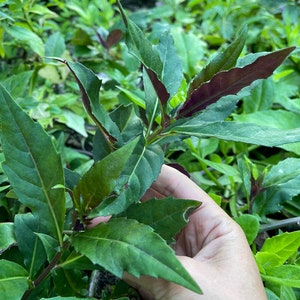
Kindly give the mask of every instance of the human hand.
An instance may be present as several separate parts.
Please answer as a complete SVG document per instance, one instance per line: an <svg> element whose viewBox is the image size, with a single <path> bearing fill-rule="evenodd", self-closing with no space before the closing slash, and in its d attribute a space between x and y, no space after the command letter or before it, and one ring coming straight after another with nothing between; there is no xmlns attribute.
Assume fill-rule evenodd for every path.
<svg viewBox="0 0 300 300"><path fill-rule="evenodd" d="M203 295L197 294L183 287L162 279L157 279L147 276L135 277L129 274L124 274L124 279L139 290L145 299L158 299L169 300L183 299L236 300L250 300L254 299L259 300L267 299L258 269L244 234L240 227L202 190L186 176L174 169L164 165L159 177L144 196L145 200L154 197L161 198L171 196L179 198L199 200L203 203L190 217L189 223L185 227L177 236L174 249L178 258L203 291Z"/></svg>

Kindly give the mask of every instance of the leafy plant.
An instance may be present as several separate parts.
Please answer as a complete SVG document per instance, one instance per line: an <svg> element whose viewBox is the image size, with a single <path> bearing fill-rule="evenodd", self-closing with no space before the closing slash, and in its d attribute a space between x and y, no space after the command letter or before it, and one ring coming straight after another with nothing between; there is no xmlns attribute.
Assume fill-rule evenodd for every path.
<svg viewBox="0 0 300 300"><path fill-rule="evenodd" d="M133 66L141 67L140 82L141 90L132 92L132 85L118 87L127 98L111 111L98 99L102 83L95 73L81 63L55 57L47 66L62 74L72 73L80 90L87 117L93 124L89 133L93 138L93 162L80 173L64 164L64 153L60 151L60 137L55 140L39 123L34 121L13 98L12 80L0 85L0 97L1 143L4 156L2 166L4 172L3 191L7 192L2 202L12 216L11 221L0 223L0 246L2 257L0 261L0 289L4 298L17 299L53 298L57 296L70 297L89 297L88 283L92 270L106 270L121 278L124 271L136 276L148 275L173 281L200 294L201 290L180 264L169 245L188 220L187 212L199 206L198 201L170 198L140 202L141 197L156 179L164 162L169 160L172 145L179 143L190 150L181 162L197 160L220 190L224 185L209 169L213 168L226 176L231 183L241 183L247 202L244 209L257 215L238 214L236 201L229 204L232 214L245 230L249 243L252 244L259 231L259 222L286 204L299 194L298 158L290 158L282 161L260 176L255 164L244 155L239 155L236 169L216 157L207 159L218 146L226 155L226 143L238 142L269 147L286 147L290 144L300 142L300 130L295 126L280 128L251 121L248 116L232 116L239 102L243 98L242 105L251 109L247 102L254 95L250 93L264 87L266 81L260 81L271 76L276 68L296 49L291 47L275 51L250 54L239 59L247 39L247 27L243 28L233 42L215 56L194 76L195 69L191 69L179 56L171 34L164 31L155 45L117 3L125 26L119 26L123 31L126 46L133 57ZM287 288L281 290L282 294L293 292L288 289L300 286L296 277L288 281L284 279L284 274L294 274L300 270L297 262L298 232L275 237L271 240L284 246L287 239L293 246L281 251L268 240L256 255L257 261L270 292L279 284ZM66 6L81 15L87 33L92 25L94 4L85 12L80 9L80 3L75 2ZM110 48L110 39L117 40L121 37L120 29L115 29L104 39L100 33L100 44L106 49ZM89 229L91 219L98 216L111 216L110 220ZM110 4L100 8L107 22L112 11ZM128 292L117 288L112 297L117 298ZM64 47L59 51L48 51L49 57L63 54ZM62 46L61 36L51 36L51 40ZM57 61L66 65L66 72ZM21 91L16 97L22 98ZM283 265L288 259L290 264Z"/></svg>

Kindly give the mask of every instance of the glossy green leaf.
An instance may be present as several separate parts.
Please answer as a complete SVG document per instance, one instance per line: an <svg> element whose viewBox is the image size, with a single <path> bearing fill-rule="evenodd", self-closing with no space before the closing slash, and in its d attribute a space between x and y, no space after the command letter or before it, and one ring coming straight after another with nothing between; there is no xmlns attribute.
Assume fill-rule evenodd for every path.
<svg viewBox="0 0 300 300"><path fill-rule="evenodd" d="M42 244L35 232L41 232L42 230L39 219L31 214L19 214L15 216L15 232L19 250L24 255L24 262L29 272L32 279L40 269L45 262L47 258L46 253ZM58 242L56 239L56 247L58 247Z"/></svg>
<svg viewBox="0 0 300 300"><path fill-rule="evenodd" d="M283 264L294 254L295 254L300 246L300 231L295 231L293 232L288 232L277 235L271 238L266 239L260 251L260 252L264 252L273 253L279 256L280 258L280 263Z"/></svg>
<svg viewBox="0 0 300 300"><path fill-rule="evenodd" d="M17 300L21 299L25 291L29 288L27 280L28 272L24 268L17 264L13 262L2 259L0 261L0 289L1 297L4 299Z"/></svg>
<svg viewBox="0 0 300 300"><path fill-rule="evenodd" d="M102 201L112 193L117 183L117 180L121 174L132 152L136 145L138 140L136 139L131 142L117 150L113 152L98 162L86 173L83 176L79 181L73 192L77 208L82 210L81 213L87 213L91 209L95 207Z"/></svg>
<svg viewBox="0 0 300 300"><path fill-rule="evenodd" d="M244 27L239 35L228 47L224 52L220 53L200 71L200 73L195 76L189 86L188 97L190 97L194 90L195 90L203 83L212 79L215 74L223 70L227 70L234 67L239 56L244 47L247 35L247 27Z"/></svg>
<svg viewBox="0 0 300 300"><path fill-rule="evenodd" d="M150 226L162 237L168 242L172 242L175 235L186 225L188 221L188 217L187 212L191 213L190 209L194 209L201 204L199 201L192 200L178 199L169 197L162 199L152 199L148 201L140 203L135 204L129 207L121 216L125 216L129 219L133 219L139 222Z"/></svg>
<svg viewBox="0 0 300 300"><path fill-rule="evenodd" d="M291 287L300 288L300 276L299 278L300 270L300 266L294 265L281 265L283 266L272 268L267 270L267 274L262 274L262 278L263 280L271 282L277 284Z"/></svg>
<svg viewBox="0 0 300 300"><path fill-rule="evenodd" d="M120 179L120 190L118 196L104 201L95 210L90 216L91 217L99 215L108 215L121 213L130 205L140 200L140 199L158 176L162 166L164 157L163 151L159 145L146 145L144 139L141 138L128 161Z"/></svg>
<svg viewBox="0 0 300 300"><path fill-rule="evenodd" d="M17 242L16 241L14 230L14 223L6 222L8 223L0 223L0 255L8 248Z"/></svg>
<svg viewBox="0 0 300 300"><path fill-rule="evenodd" d="M189 136L194 136L202 138L209 137L213 137L221 139L234 141L267 146L271 147L300 141L300 128L298 128L287 130L281 130L271 127L261 126L251 123L245 123L229 121L219 122L215 122L204 124L197 118L193 118L185 122L183 122L176 127L176 122L171 129L167 128L166 130L170 130L170 133L174 133Z"/></svg>
<svg viewBox="0 0 300 300"><path fill-rule="evenodd" d="M299 174L300 164L300 159L291 157L284 160L280 161L277 165L273 166L270 170L266 175L263 181L263 187L268 187L286 183L291 180L295 179Z"/></svg>
<svg viewBox="0 0 300 300"><path fill-rule="evenodd" d="M99 98L99 93L101 82L97 76L92 71L81 64L76 62L65 62L75 77L79 86L82 96L84 105L88 113L95 123L103 130L113 138L120 139L120 133L118 128L115 124L110 118L108 113L105 109L101 104Z"/></svg>
<svg viewBox="0 0 300 300"><path fill-rule="evenodd" d="M56 150L50 138L38 123L33 122L30 118L13 100L1 84L0 87L0 109L1 131L1 139L5 160L3 164L3 168L20 201L31 209L34 215L39 217L40 222L62 243L62 232L65 215L65 195L63 189L53 189L54 186L64 183L63 171L61 159Z"/></svg>
<svg viewBox="0 0 300 300"><path fill-rule="evenodd" d="M85 232L75 235L72 240L74 247L94 262L102 266L107 270L120 278L125 271L137 277L143 275L147 275L167 279L199 293L200 289L187 272L181 265L177 259L172 249L168 247L164 240L160 236L153 232L153 229L136 221L122 218L112 219L107 223L103 223Z"/></svg>

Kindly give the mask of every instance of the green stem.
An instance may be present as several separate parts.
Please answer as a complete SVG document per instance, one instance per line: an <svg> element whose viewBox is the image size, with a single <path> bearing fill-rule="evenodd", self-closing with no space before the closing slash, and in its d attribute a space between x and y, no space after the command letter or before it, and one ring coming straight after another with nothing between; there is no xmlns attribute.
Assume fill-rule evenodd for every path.
<svg viewBox="0 0 300 300"><path fill-rule="evenodd" d="M37 279L33 281L32 285L33 287L27 290L24 294L22 298L22 300L26 300L30 295L35 288L39 285L40 285L43 280L47 278L52 270L53 269L54 269L62 255L63 250L65 250L68 246L68 244L70 243L66 242L61 249L61 251L56 253L56 254L52 260L44 270L38 277Z"/></svg>

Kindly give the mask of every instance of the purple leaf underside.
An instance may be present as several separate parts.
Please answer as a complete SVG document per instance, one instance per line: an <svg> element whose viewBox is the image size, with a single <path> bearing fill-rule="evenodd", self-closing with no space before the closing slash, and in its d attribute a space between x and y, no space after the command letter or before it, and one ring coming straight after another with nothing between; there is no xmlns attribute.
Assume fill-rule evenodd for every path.
<svg viewBox="0 0 300 300"><path fill-rule="evenodd" d="M258 58L258 59L251 64L241 68L233 68L227 71L222 71L216 74L211 80L200 85L191 95L180 109L178 112L177 118L189 117L204 109L209 105L217 101L224 96L237 94L240 90L249 85L256 80L260 79L264 79L270 76L274 71L295 48L296 47L290 47L285 49L274 52Z"/></svg>

